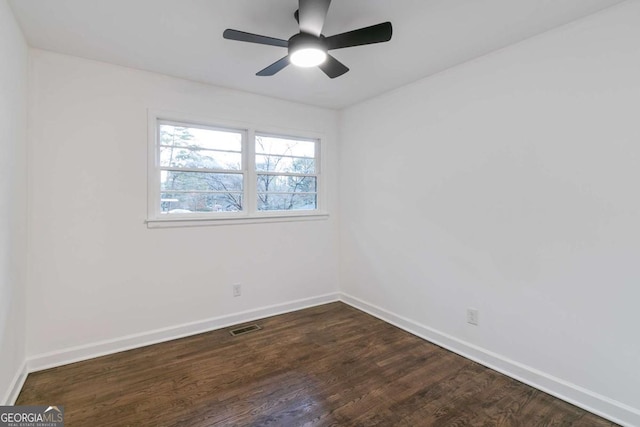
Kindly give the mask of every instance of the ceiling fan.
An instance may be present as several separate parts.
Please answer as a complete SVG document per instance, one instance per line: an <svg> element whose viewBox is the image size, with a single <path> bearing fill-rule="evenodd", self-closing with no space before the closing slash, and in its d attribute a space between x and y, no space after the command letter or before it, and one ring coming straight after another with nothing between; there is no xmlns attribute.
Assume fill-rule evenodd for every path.
<svg viewBox="0 0 640 427"><path fill-rule="evenodd" d="M331 0L299 0L299 9L293 14L299 24L300 32L286 40L230 29L224 30L223 37L227 39L288 48L288 52L286 56L258 72L256 76L273 76L291 63L301 67L310 67L317 66L331 79L341 76L350 69L327 52L331 50L390 41L392 34L392 23L387 22L331 36L325 37L322 32Z"/></svg>

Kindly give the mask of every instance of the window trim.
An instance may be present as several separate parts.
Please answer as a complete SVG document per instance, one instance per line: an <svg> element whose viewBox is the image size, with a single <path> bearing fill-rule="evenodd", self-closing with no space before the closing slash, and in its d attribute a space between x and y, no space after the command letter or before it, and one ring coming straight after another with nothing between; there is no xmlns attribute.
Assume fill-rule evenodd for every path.
<svg viewBox="0 0 640 427"><path fill-rule="evenodd" d="M329 218L326 203L326 187L323 173L326 169L326 139L324 134L298 129L284 129L262 124L216 119L175 112L149 109L148 114L147 206L147 216L146 223L148 228L187 227L213 225L242 224L318 220ZM243 132L242 145L243 154L242 163L244 210L240 212L173 214L169 217L161 214L159 205L160 193L160 175L159 122L178 125L186 125L211 129ZM317 209L310 211L257 211L257 172L255 162L255 141L256 135L314 141L315 145L317 188Z"/></svg>

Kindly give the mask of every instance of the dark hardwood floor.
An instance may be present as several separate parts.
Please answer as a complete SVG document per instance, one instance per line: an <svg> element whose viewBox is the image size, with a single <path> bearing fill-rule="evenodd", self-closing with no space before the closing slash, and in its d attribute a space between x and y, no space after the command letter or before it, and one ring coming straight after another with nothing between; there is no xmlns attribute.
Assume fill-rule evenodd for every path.
<svg viewBox="0 0 640 427"><path fill-rule="evenodd" d="M384 426L613 426L610 422L454 354L341 303L334 303L258 321L263 330L233 338L225 329L72 364L29 375L16 404L64 404L67 426Z"/></svg>

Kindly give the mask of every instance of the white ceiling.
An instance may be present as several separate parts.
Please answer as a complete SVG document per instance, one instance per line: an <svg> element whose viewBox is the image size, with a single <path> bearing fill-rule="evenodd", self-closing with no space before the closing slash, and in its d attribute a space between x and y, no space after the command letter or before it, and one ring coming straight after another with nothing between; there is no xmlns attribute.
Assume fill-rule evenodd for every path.
<svg viewBox="0 0 640 427"><path fill-rule="evenodd" d="M292 14L297 8L297 0L12 0L11 5L30 45L37 48L78 56L324 107L339 108L350 105L525 39L621 2L614 0L333 0L323 34L330 35L386 21L394 23L393 39L387 43L332 51L335 57L351 68L350 72L334 80L329 79L318 69L301 69L290 66L273 77L256 77L255 73L286 54L286 49L225 40L221 37L224 29L231 28L286 39L298 31Z"/></svg>

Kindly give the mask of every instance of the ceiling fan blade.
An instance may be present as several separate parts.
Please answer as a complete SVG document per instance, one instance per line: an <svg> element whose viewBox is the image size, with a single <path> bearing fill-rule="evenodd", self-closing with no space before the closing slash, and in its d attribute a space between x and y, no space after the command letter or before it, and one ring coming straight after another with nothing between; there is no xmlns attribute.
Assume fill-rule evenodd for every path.
<svg viewBox="0 0 640 427"><path fill-rule="evenodd" d="M288 47L288 41L271 37L254 34L236 30L230 29L226 29L223 34L223 37L226 39L268 45L282 47Z"/></svg>
<svg viewBox="0 0 640 427"><path fill-rule="evenodd" d="M390 41L392 34L392 25L389 21L383 23L336 35L325 38L329 51L330 50L377 43Z"/></svg>
<svg viewBox="0 0 640 427"><path fill-rule="evenodd" d="M349 71L349 68L347 67L331 55L327 55L327 60L318 67L329 77L333 79L342 75Z"/></svg>
<svg viewBox="0 0 640 427"><path fill-rule="evenodd" d="M299 7L298 14L300 31L306 33L319 37L322 31L331 1L332 0L299 0Z"/></svg>
<svg viewBox="0 0 640 427"><path fill-rule="evenodd" d="M289 58L290 57L286 56L281 59L270 65L257 73L255 74L258 76L272 76L274 75L286 67L289 63Z"/></svg>

